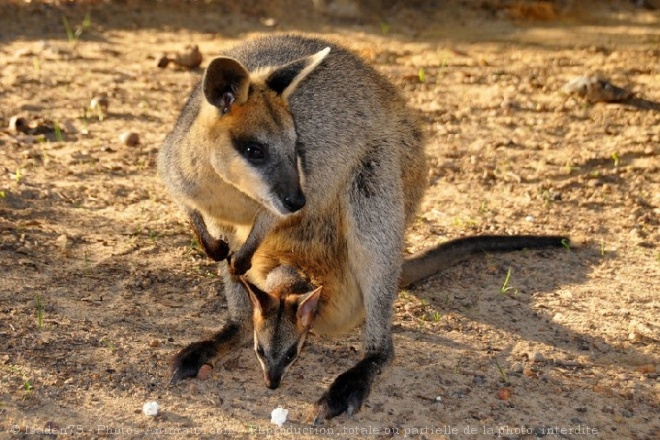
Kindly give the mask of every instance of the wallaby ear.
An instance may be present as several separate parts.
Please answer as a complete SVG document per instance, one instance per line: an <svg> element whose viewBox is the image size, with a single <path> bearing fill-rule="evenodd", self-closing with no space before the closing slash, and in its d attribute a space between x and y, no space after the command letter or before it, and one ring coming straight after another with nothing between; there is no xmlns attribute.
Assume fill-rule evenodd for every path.
<svg viewBox="0 0 660 440"><path fill-rule="evenodd" d="M284 98L287 99L303 79L309 75L323 60L327 56L330 51L330 46L313 55L296 60L277 68L269 74L266 80L266 85Z"/></svg>
<svg viewBox="0 0 660 440"><path fill-rule="evenodd" d="M254 310L262 314L274 305L275 299L269 294L265 292L260 289L255 285L249 282L246 277L242 276L241 275L240 279L244 286L249 296L254 308Z"/></svg>
<svg viewBox="0 0 660 440"><path fill-rule="evenodd" d="M297 316L298 320L303 327L310 327L315 316L322 289L322 285L313 291L301 296L298 303Z"/></svg>
<svg viewBox="0 0 660 440"><path fill-rule="evenodd" d="M249 78L249 72L238 60L227 57L219 57L212 60L205 72L202 83L203 92L208 102L221 110L222 114L228 113L235 102L241 104L247 101L248 96Z"/></svg>

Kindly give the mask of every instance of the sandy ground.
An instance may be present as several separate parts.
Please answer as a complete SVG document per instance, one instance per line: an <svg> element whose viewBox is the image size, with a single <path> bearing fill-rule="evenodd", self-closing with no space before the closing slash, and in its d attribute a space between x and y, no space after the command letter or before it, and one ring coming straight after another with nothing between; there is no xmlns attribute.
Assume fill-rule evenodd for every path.
<svg viewBox="0 0 660 440"><path fill-rule="evenodd" d="M224 2L93 2L59 5L5 1L0 3L0 294L0 437L33 439L74 433L77 438L295 437L468 439L494 436L513 439L549 438L660 439L660 324L660 158L660 13L625 2L588 2L579 8L559 2L452 1L414 12L396 6L387 13L361 12L348 18L323 15L300 6L226 7ZM312 339L277 391L264 387L256 358L248 347L219 362L210 379L167 386L169 361L180 348L219 328L227 312L215 266L200 253L186 223L159 183L155 167L156 152L202 69L157 68L155 57L196 43L206 59L253 34L285 31L321 33L354 49L388 75L422 114L432 165L429 191L408 240L411 252L450 238L480 233L565 233L574 238L572 248L480 256L431 278L400 295L395 305L394 338L398 357L376 386L361 413L339 417L316 429L309 424L312 404L337 375L360 359L360 331L338 340ZM597 73L636 94L623 103L592 103L561 93L562 85L575 76ZM270 423L270 411L281 405L290 411L282 430ZM155 419L141 414L146 401L157 401L161 408ZM127 130L139 134L139 144L127 147L118 137ZM108 112L90 109L91 98L107 95ZM13 116L25 117L24 132L7 128ZM71 39L62 19L67 16Z"/></svg>

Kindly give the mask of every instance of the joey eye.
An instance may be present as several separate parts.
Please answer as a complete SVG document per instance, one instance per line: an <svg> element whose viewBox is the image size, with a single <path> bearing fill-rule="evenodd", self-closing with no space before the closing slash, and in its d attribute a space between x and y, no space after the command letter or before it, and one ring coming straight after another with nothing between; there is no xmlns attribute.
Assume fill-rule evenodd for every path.
<svg viewBox="0 0 660 440"><path fill-rule="evenodd" d="M250 162L255 163L262 163L266 159L267 153L266 146L255 143L249 143L244 146L243 154Z"/></svg>
<svg viewBox="0 0 660 440"><path fill-rule="evenodd" d="M285 361L287 364L291 362L296 358L297 352L296 347L292 347L287 353L285 357Z"/></svg>

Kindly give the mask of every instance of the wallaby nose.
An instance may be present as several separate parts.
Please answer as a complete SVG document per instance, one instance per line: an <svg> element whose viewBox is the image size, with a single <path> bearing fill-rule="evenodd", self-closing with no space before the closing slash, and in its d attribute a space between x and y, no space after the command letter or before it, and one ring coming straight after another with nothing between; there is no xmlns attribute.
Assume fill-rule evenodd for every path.
<svg viewBox="0 0 660 440"><path fill-rule="evenodd" d="M292 213L298 211L304 207L306 203L306 199L304 195L300 190L296 193L291 195L286 196L283 201L284 206Z"/></svg>

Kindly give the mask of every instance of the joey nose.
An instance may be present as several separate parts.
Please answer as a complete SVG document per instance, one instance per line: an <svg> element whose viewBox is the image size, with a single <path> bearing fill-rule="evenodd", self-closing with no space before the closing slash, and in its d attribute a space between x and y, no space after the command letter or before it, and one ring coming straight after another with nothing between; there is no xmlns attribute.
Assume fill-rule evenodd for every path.
<svg viewBox="0 0 660 440"><path fill-rule="evenodd" d="M284 206L292 213L296 212L303 208L306 203L306 199L303 193L300 191L294 194L286 196L283 201Z"/></svg>
<svg viewBox="0 0 660 440"><path fill-rule="evenodd" d="M273 378L265 377L265 383L268 388L272 390L276 389L279 387L281 379L279 378Z"/></svg>

